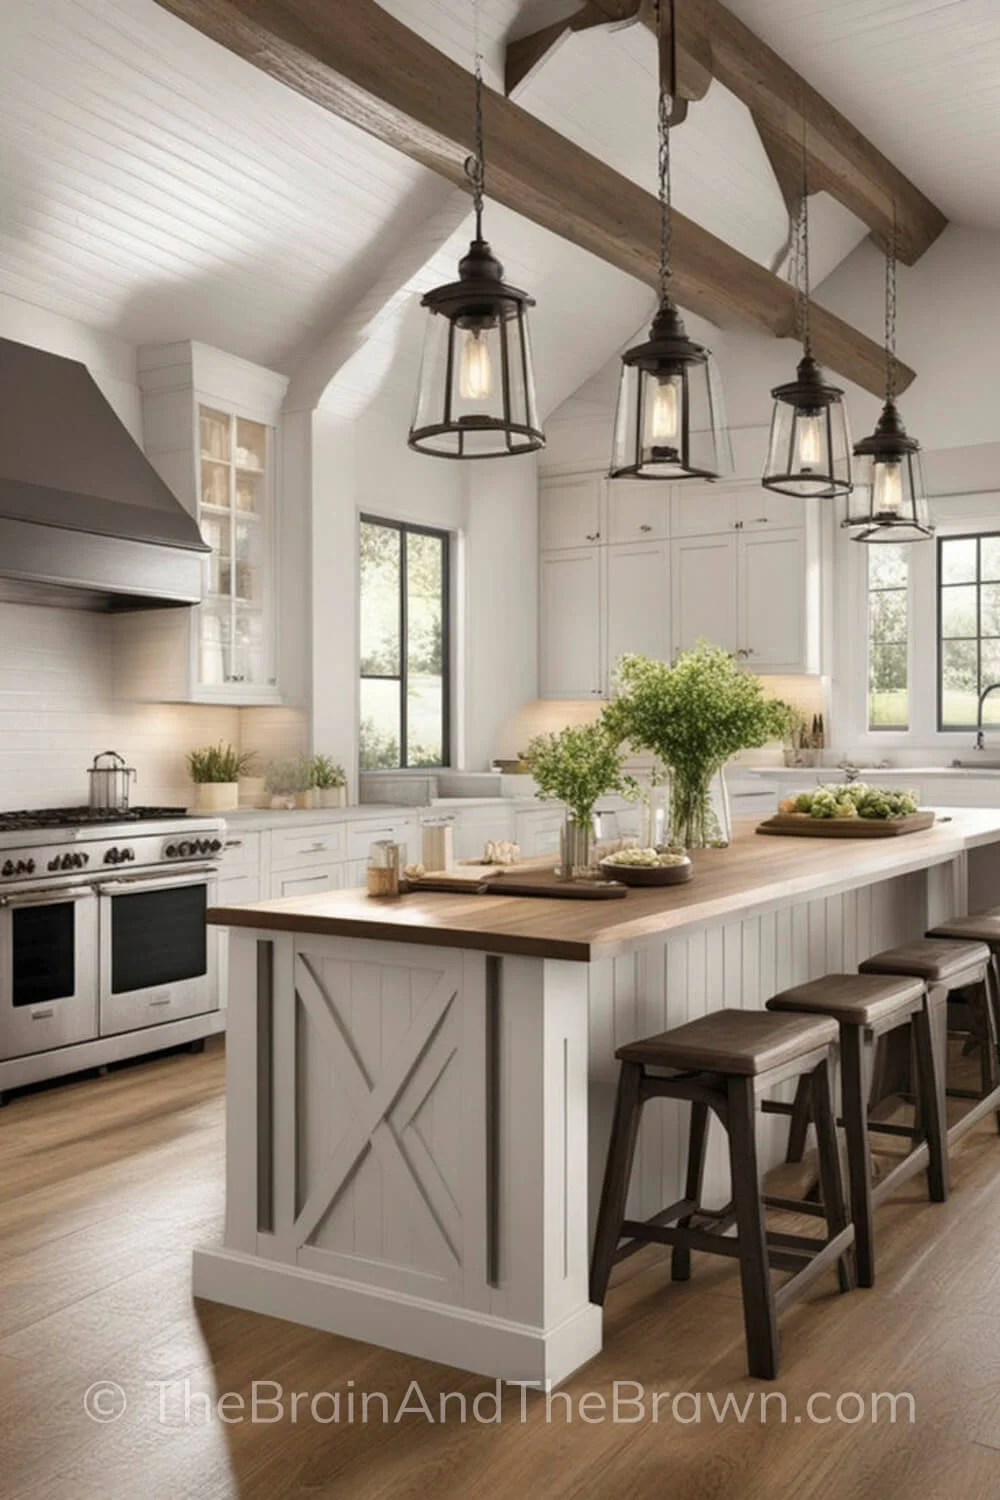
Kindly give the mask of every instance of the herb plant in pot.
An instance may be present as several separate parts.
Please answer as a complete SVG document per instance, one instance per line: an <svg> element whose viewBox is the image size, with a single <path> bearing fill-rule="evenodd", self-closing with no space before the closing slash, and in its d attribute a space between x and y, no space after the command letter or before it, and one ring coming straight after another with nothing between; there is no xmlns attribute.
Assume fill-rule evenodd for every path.
<svg viewBox="0 0 1000 1500"><path fill-rule="evenodd" d="M265 778L272 808L290 809L308 806L309 780L304 757L297 759L278 760L268 764L265 770Z"/></svg>
<svg viewBox="0 0 1000 1500"><path fill-rule="evenodd" d="M613 792L632 797L636 792L635 782L622 771L625 757L621 739L610 733L602 718L590 725L567 728L558 733L538 736L529 744L526 759L541 798L561 800L568 808L562 837L559 872L565 879L585 874L591 870L595 804L603 796Z"/></svg>
<svg viewBox="0 0 1000 1500"><path fill-rule="evenodd" d="M317 794L318 805L322 808L339 808L347 805L347 779L342 766L327 755L317 754L312 757L312 784Z"/></svg>
<svg viewBox="0 0 1000 1500"><path fill-rule="evenodd" d="M670 812L671 840L687 849L725 846L729 831L721 826L710 797L713 780L737 752L783 738L788 722L788 705L765 697L763 683L751 673L739 667L730 652L701 640L694 649L680 653L672 664L638 655L624 656L616 666L617 693L605 711L606 722L615 735L639 750L651 751L669 768L671 780Z"/></svg>
<svg viewBox="0 0 1000 1500"><path fill-rule="evenodd" d="M222 743L188 752L187 761L190 777L195 786L195 806L198 811L221 812L236 810L239 802L239 779L247 774L255 758L253 753L240 753L232 746Z"/></svg>

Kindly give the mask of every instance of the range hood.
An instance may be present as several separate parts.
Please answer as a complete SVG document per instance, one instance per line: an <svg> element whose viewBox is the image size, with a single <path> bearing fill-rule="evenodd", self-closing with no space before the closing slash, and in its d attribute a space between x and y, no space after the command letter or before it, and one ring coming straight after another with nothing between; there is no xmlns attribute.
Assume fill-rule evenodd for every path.
<svg viewBox="0 0 1000 1500"><path fill-rule="evenodd" d="M84 364L6 339L0 339L0 597L115 611L196 604L202 597L203 556L209 551L194 520L162 480L109 405Z"/></svg>

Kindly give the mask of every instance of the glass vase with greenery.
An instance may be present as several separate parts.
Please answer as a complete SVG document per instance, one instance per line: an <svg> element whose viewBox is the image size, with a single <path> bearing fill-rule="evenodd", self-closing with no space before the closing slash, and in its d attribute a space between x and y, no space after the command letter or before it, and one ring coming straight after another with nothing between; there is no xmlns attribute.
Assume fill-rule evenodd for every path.
<svg viewBox="0 0 1000 1500"><path fill-rule="evenodd" d="M690 849L725 845L727 839L712 804L711 784L733 754L783 738L788 722L788 705L766 697L762 681L738 665L730 652L701 640L694 649L680 653L672 664L636 655L622 657L616 668L616 694L604 713L609 730L638 750L652 751L669 769L671 778L671 841Z"/></svg>
<svg viewBox="0 0 1000 1500"><path fill-rule="evenodd" d="M601 797L613 793L633 797L637 790L634 780L623 772L625 753L621 738L610 732L602 717L593 724L567 728L557 733L537 736L530 742L525 758L537 785L539 798L563 801L568 810L559 871L566 876L579 875L589 868L595 804Z"/></svg>

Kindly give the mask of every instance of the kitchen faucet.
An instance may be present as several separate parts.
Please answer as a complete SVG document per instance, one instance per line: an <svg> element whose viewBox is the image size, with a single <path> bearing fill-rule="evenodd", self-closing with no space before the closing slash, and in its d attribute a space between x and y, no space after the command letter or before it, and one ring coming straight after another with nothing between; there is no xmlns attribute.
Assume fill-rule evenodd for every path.
<svg viewBox="0 0 1000 1500"><path fill-rule="evenodd" d="M986 687L979 696L977 730L975 745L976 751L984 751L985 745L983 722L984 705L987 697L992 693L1000 688L1000 682L994 682Z"/></svg>

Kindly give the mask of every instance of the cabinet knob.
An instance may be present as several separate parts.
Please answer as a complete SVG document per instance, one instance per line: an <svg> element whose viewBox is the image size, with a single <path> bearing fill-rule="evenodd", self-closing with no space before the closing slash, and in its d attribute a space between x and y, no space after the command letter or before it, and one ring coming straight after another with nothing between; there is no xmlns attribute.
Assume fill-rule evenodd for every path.
<svg viewBox="0 0 1000 1500"><path fill-rule="evenodd" d="M600 538L600 533L599 531L592 534L586 534L586 540L590 542L597 542Z"/></svg>
<svg viewBox="0 0 1000 1500"><path fill-rule="evenodd" d="M647 533L651 532L653 528L650 524L644 523L640 525L639 530L643 533Z"/></svg>

